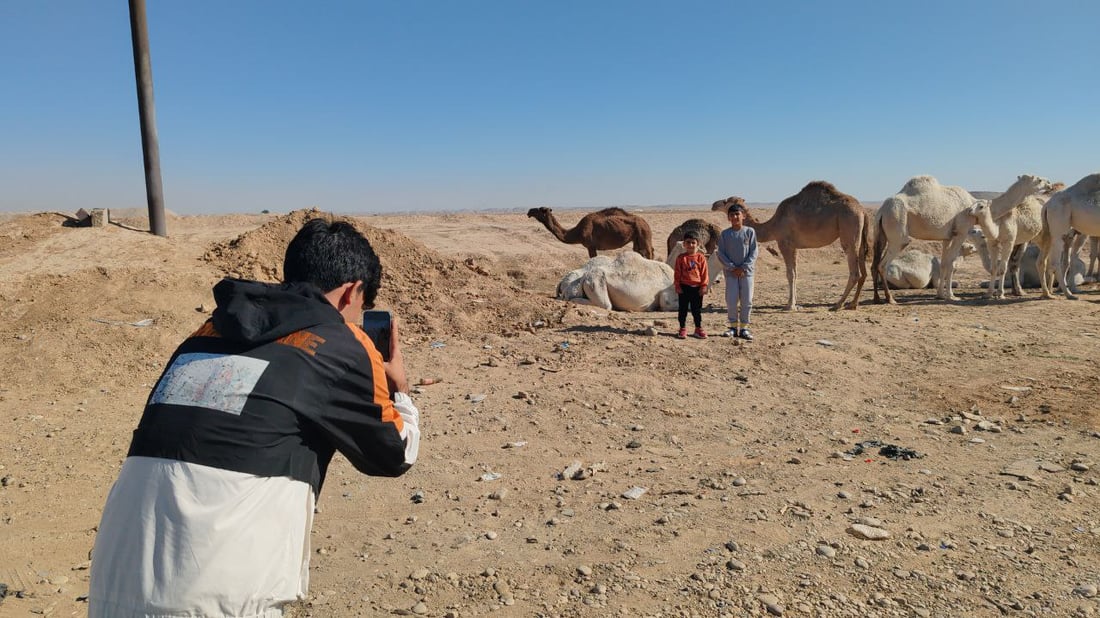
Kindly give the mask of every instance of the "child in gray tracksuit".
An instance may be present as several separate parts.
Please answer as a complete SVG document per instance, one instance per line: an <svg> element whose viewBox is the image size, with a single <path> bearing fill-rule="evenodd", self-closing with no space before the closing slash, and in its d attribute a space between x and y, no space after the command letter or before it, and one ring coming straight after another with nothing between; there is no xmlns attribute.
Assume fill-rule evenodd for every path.
<svg viewBox="0 0 1100 618"><path fill-rule="evenodd" d="M746 209L740 204L735 204L729 207L728 216L730 227L722 232L719 238L717 256L723 267L725 276L726 298L729 329L724 336L741 338L751 342L753 338L748 328L752 304L754 267L757 255L757 243L755 229L745 226Z"/></svg>

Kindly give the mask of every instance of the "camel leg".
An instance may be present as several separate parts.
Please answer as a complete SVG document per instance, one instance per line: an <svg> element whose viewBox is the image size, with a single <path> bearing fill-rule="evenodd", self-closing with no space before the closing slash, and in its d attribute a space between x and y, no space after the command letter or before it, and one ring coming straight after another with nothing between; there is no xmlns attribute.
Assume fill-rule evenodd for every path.
<svg viewBox="0 0 1100 618"><path fill-rule="evenodd" d="M602 275L597 273L593 273L585 280L583 288L586 298L589 300L591 305L598 306L607 310L612 310L613 306L610 300L606 285L606 281Z"/></svg>
<svg viewBox="0 0 1100 618"><path fill-rule="evenodd" d="M943 242L943 250L940 267L941 275L938 297L945 300L955 301L960 299L953 293L953 277L955 266L955 262L961 251L962 244L966 237L961 234L957 234L951 239Z"/></svg>
<svg viewBox="0 0 1100 618"><path fill-rule="evenodd" d="M1100 238L1096 237L1090 237L1090 257L1087 275L1088 276L1094 279L1100 277Z"/></svg>
<svg viewBox="0 0 1100 618"><path fill-rule="evenodd" d="M856 292L852 302L847 305L847 309L855 309L858 305L858 297L863 283L862 279L865 278L865 267L861 274L859 264L862 258L858 254L857 246L843 246L847 259L849 276L845 289L841 297L832 308L832 310L838 310L842 307L850 292L856 287Z"/></svg>
<svg viewBox="0 0 1100 618"><path fill-rule="evenodd" d="M1010 250L1013 244L1011 241L999 239L996 247L993 279L996 283L996 288L993 292L993 297L997 299L1005 299L1004 285L1010 258ZM990 290L994 287L991 281Z"/></svg>
<svg viewBox="0 0 1100 618"><path fill-rule="evenodd" d="M797 252L794 247L783 243L779 243L779 248L785 264L789 290L789 295L786 311L797 311L799 308L796 302L797 259Z"/></svg>
<svg viewBox="0 0 1100 618"><path fill-rule="evenodd" d="M898 304L890 290L890 286L886 276L886 269L887 265L897 258L904 249L910 243L907 237L904 243L891 243L887 245L885 253L879 264L878 273L879 282L883 290L885 297L885 302L889 304Z"/></svg>
<svg viewBox="0 0 1100 618"><path fill-rule="evenodd" d="M1020 297L1025 295L1020 278L1021 260L1029 244L1025 242L1014 246L1010 255L1008 270L1012 278L1012 295Z"/></svg>
<svg viewBox="0 0 1100 618"><path fill-rule="evenodd" d="M885 263L883 259L889 246L885 239L885 233L876 218L874 221L875 229L873 236L874 238L871 250L871 272L873 295L873 304L879 304L882 302L890 302L890 294L888 285L885 281L883 274L885 270ZM884 289L885 298L880 302L879 291L880 287Z"/></svg>
<svg viewBox="0 0 1100 618"><path fill-rule="evenodd" d="M1040 280L1041 298L1046 299L1053 299L1052 283L1053 273L1050 263L1050 257L1051 243L1049 241L1039 243L1039 251L1036 263L1036 269Z"/></svg>
<svg viewBox="0 0 1100 618"><path fill-rule="evenodd" d="M990 260L989 267L990 278L985 293L985 298L992 299L997 297L997 292L998 272L1000 261L1000 243L986 239L986 245ZM937 287L937 293L939 292Z"/></svg>
<svg viewBox="0 0 1100 618"><path fill-rule="evenodd" d="M590 259L596 257L597 255L597 251L596 249L592 247L588 247L587 250L588 250L588 254Z"/></svg>
<svg viewBox="0 0 1100 618"><path fill-rule="evenodd" d="M856 260L858 271L858 276L853 298L847 308L853 310L857 309L860 296L868 275L868 269L864 255L857 255Z"/></svg>
<svg viewBox="0 0 1100 618"><path fill-rule="evenodd" d="M1079 257L1086 242L1088 242L1090 237L1084 234L1074 232L1074 235L1069 252L1069 260L1067 263L1067 270L1071 267L1073 258ZM1072 276L1070 279L1071 283L1073 282ZM1074 290L1076 293L1076 288Z"/></svg>
<svg viewBox="0 0 1100 618"><path fill-rule="evenodd" d="M1070 289L1067 282L1067 274L1069 263L1069 254L1070 244L1065 236L1052 236L1052 242L1051 253L1054 258L1054 268L1056 280L1061 287L1063 293L1067 299L1076 300L1077 297Z"/></svg>

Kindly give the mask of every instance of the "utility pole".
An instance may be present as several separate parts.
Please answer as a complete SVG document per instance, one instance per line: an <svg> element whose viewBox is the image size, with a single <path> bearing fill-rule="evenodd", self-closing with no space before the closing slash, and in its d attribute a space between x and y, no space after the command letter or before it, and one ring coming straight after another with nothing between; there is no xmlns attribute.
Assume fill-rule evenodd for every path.
<svg viewBox="0 0 1100 618"><path fill-rule="evenodd" d="M153 83L147 26L145 0L129 0L129 10L141 130L150 231L159 236L167 236L159 154L159 145L156 127Z"/></svg>

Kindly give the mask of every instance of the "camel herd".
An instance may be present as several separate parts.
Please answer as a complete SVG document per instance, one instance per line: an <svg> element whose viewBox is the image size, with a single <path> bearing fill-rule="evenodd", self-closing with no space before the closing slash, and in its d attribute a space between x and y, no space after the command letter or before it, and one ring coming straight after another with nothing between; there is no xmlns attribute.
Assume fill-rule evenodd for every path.
<svg viewBox="0 0 1100 618"><path fill-rule="evenodd" d="M979 251L991 276L986 295L1003 300L1009 274L1014 295L1022 295L1021 264L1037 278L1044 298L1052 298L1054 283L1068 299L1076 298L1075 285L1084 279L1084 264L1077 255L1087 238L1092 237L1092 255L1087 274L1100 273L1094 266L1100 256L1100 172L1086 176L1070 187L1033 175L1022 175L1003 193L992 200L978 199L959 186L944 186L928 175L912 177L872 215L854 198L825 181L810 182L800 192L781 201L772 217L764 222L748 216L745 223L755 229L759 243L775 241L785 265L789 292L787 310L797 310L797 250L824 247L838 240L847 258L848 280L843 293L832 308L856 309L868 273L866 261L872 255L871 277L875 302L896 303L890 287L925 287L931 283L940 299L957 300L953 290L954 261L961 255ZM651 226L640 216L615 207L585 215L573 229L564 229L546 207L532 209L526 214L540 222L561 242L585 246L591 259L583 267L567 274L558 287L558 298L629 311L670 310L676 306L670 264L654 260ZM705 220L693 217L674 229L667 239L668 262L681 252L683 234L693 230L707 253L713 257L721 228ZM907 249L912 239L940 241L943 248L939 259ZM710 210L726 212L733 204L745 205L741 197L731 197L714 202ZM634 252L615 257L597 256L597 251L618 249L630 244Z"/></svg>

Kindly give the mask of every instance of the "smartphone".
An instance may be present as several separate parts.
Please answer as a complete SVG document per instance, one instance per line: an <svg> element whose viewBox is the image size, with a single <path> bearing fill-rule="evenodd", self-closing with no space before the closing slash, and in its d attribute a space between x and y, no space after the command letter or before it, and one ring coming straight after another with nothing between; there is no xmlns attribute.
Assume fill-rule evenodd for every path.
<svg viewBox="0 0 1100 618"><path fill-rule="evenodd" d="M363 313L362 327L386 362L390 360L392 323L392 315L390 311L384 310L368 310Z"/></svg>

